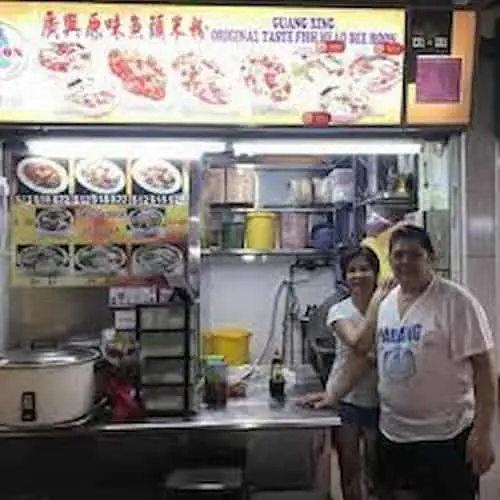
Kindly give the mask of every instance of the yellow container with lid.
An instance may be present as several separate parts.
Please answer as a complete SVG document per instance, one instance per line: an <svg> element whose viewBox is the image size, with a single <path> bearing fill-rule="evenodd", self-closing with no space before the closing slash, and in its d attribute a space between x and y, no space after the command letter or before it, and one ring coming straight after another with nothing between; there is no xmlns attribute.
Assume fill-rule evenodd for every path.
<svg viewBox="0 0 500 500"><path fill-rule="evenodd" d="M245 248L252 250L273 250L276 246L277 225L276 214L267 212L255 212L247 214L245 221Z"/></svg>
<svg viewBox="0 0 500 500"><path fill-rule="evenodd" d="M208 331L203 333L203 355L219 355L223 356L226 363L230 365L237 366L248 364L250 360L250 339L252 334L249 330L234 328L221 328Z"/></svg>

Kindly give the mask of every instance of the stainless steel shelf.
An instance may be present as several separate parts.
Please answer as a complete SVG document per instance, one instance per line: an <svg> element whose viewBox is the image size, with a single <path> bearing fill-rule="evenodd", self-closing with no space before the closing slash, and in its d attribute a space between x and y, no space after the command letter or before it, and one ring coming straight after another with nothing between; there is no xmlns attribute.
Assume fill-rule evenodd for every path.
<svg viewBox="0 0 500 500"><path fill-rule="evenodd" d="M295 257L293 256L302 257L300 256L311 257L326 258L334 256L335 252L334 250L328 251L321 251L314 249L305 248L296 250L288 249L260 250L238 249L202 249L200 254L204 257L213 256L215 257L220 256L282 256Z"/></svg>
<svg viewBox="0 0 500 500"><path fill-rule="evenodd" d="M412 198L406 195L397 195L390 193L380 193L380 194L360 200L355 204L358 206L367 206L371 205L380 206L385 206L399 208L412 209L417 208L416 204Z"/></svg>
<svg viewBox="0 0 500 500"><path fill-rule="evenodd" d="M329 213L351 206L353 203L337 203L339 204L323 205L297 206L284 205L257 207L238 207L227 204L216 204L210 206L210 210L214 212L246 213L259 212L299 213Z"/></svg>

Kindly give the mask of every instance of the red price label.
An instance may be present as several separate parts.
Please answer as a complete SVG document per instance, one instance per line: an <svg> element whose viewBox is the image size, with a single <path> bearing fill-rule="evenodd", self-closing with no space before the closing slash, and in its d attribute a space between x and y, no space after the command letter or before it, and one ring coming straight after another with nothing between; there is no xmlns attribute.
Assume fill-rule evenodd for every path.
<svg viewBox="0 0 500 500"><path fill-rule="evenodd" d="M328 40L330 41L325 41L320 43L319 46L319 51L322 53L333 53L331 54L343 53L345 50L345 42L340 40Z"/></svg>
<svg viewBox="0 0 500 500"><path fill-rule="evenodd" d="M405 49L403 45L399 43L391 42L380 44L375 47L376 54L391 55L401 55Z"/></svg>
<svg viewBox="0 0 500 500"><path fill-rule="evenodd" d="M326 112L307 112L302 115L303 124L307 126L318 127L324 127L328 126L331 120L330 114Z"/></svg>

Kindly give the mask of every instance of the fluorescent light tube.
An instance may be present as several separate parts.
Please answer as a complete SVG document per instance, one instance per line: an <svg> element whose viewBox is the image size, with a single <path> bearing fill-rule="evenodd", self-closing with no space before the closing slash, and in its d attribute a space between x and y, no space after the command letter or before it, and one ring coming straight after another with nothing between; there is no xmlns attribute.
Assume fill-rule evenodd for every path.
<svg viewBox="0 0 500 500"><path fill-rule="evenodd" d="M421 152L422 145L420 141L404 140L386 138L378 140L343 140L339 139L323 140L298 140L294 139L286 140L279 140L237 141L233 145L235 156L278 155L335 155L384 154L393 155L416 154Z"/></svg>
<svg viewBox="0 0 500 500"><path fill-rule="evenodd" d="M149 140L100 139L46 138L29 139L26 144L30 154L44 156L110 157L131 158L144 157L186 160L193 160L200 159L206 153L221 153L225 151L225 143L221 141L172 139L164 140L153 139Z"/></svg>

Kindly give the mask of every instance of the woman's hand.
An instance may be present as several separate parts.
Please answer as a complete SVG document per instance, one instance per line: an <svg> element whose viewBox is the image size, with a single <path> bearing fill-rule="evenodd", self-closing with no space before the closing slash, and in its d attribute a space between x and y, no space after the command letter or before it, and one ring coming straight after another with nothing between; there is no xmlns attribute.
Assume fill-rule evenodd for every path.
<svg viewBox="0 0 500 500"><path fill-rule="evenodd" d="M321 409L323 408L332 407L334 403L333 398L326 392L321 392L319 393L312 393L305 396L300 400L299 399L298 405L305 408Z"/></svg>
<svg viewBox="0 0 500 500"><path fill-rule="evenodd" d="M372 297L371 301L378 306L388 295L395 287L398 284L394 278L390 278L385 280L378 285Z"/></svg>

